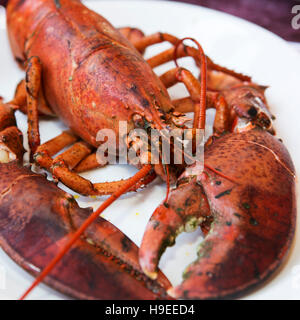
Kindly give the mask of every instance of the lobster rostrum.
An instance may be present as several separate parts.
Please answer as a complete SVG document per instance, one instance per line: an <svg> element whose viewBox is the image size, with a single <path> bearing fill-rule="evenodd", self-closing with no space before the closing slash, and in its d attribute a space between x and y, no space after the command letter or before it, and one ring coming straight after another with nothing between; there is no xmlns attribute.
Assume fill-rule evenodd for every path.
<svg viewBox="0 0 300 320"><path fill-rule="evenodd" d="M163 33L146 36L137 29L125 28L117 30L104 18L86 8L78 0L10 0L7 9L7 19L9 38L15 58L26 71L26 79L18 85L14 99L8 104L1 106L1 130L12 130L13 139L1 139L1 186L1 244L5 251L23 267L38 277L23 298L42 280L59 290L78 298L166 298L166 291L175 298L219 298L241 294L267 278L283 260L289 248L295 225L294 169L288 153L282 144L273 135L271 116L264 95L264 88L252 83L250 78L215 64L204 52L197 42L198 48L189 47L176 37ZM181 112L194 111L193 129L205 129L205 111L209 106L216 109L214 133L206 144L204 172L197 162L191 166L153 165L141 161L139 172L129 180L93 184L80 176L79 172L99 166L94 150L98 147L97 132L104 127L118 132L118 121L127 121L129 129L137 127L161 129L182 128L186 119ZM120 231L99 216L107 207L125 192L136 190L152 181L157 174L169 183L172 178L177 181L176 186L154 213L147 227L139 253L139 267L137 249ZM199 251L199 257L186 271L181 286L173 288L157 267L159 259L165 248L172 243L179 232L199 226L207 233ZM94 212L79 208L73 199L50 182L20 165L23 153L20 133L15 125L13 113L16 108L28 114L28 137L32 161L52 173L54 177L75 191L85 195L112 195ZM41 145L39 134L38 119L39 115L57 116L72 129ZM201 69L200 82L189 71L178 66L177 58L191 55ZM147 47L164 41L170 42L173 47L146 61L141 55ZM167 89L178 82L183 82L189 91L189 97L174 101L169 96ZM175 59L176 67L158 78L152 68ZM70 145L71 147L53 159L57 152ZM22 209L25 202L29 205L28 213ZM26 192L20 191L25 182ZM15 199L22 201L22 208ZM144 158L149 159L148 151Z"/></svg>

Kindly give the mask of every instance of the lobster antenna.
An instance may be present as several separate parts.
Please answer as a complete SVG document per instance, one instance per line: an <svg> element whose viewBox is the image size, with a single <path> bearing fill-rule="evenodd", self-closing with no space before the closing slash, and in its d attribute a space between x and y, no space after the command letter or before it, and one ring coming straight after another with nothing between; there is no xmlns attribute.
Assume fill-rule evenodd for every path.
<svg viewBox="0 0 300 320"><path fill-rule="evenodd" d="M176 67L179 67L177 60L178 56L178 51L179 45L183 43L186 40L191 40L197 45L199 54L200 68L201 72L200 77L201 81L200 98L200 103L195 105L194 116L193 129L205 129L206 109L206 98L207 86L206 82L207 74L207 65L206 56L202 47L198 41L193 38L187 37L178 41L175 48L174 53L174 61L176 65Z"/></svg>
<svg viewBox="0 0 300 320"><path fill-rule="evenodd" d="M220 72L224 73L237 79L243 82L251 82L251 77L248 76L241 73L235 72L235 71L219 65L214 63L208 56L209 63L210 69Z"/></svg>
<svg viewBox="0 0 300 320"><path fill-rule="evenodd" d="M206 111L206 104L207 82L207 58L202 47L198 41L193 38L187 37L178 41L174 51L174 61L177 67L179 67L177 60L178 56L178 51L179 45L183 43L186 40L191 40L197 45L199 54L200 68L201 73L200 76L201 85L200 92L200 102L195 105L193 129L205 129ZM204 166L218 175L232 182L237 183L235 180L225 175L213 168L205 164ZM223 68L222 70L224 73L227 69ZM214 63L211 60L210 63ZM219 67L220 70L223 67ZM213 65L216 66L218 65Z"/></svg>
<svg viewBox="0 0 300 320"><path fill-rule="evenodd" d="M89 216L76 232L72 235L70 239L66 244L47 266L44 269L35 280L26 292L22 296L19 300L24 300L27 296L52 270L70 249L72 246L89 226L93 221L97 219L100 214L124 193L148 174L152 168L151 164L147 164L138 172L134 176L128 180L128 182L117 191L110 196L98 209Z"/></svg>
<svg viewBox="0 0 300 320"><path fill-rule="evenodd" d="M170 176L169 167L166 163L165 167L166 169L166 179L167 177L166 182L167 188L165 200L164 202L166 203L168 201L170 190Z"/></svg>

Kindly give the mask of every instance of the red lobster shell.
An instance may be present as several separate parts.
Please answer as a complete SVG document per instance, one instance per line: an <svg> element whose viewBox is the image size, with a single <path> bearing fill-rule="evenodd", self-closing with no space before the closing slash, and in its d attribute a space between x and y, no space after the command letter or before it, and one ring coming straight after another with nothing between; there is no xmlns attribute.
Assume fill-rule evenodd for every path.
<svg viewBox="0 0 300 320"><path fill-rule="evenodd" d="M116 228L100 217L84 232L61 262L45 280L49 285L76 298L96 298L143 299L168 298L166 291L174 298L194 298L207 299L239 296L268 278L281 263L288 252L294 232L296 212L294 168L289 155L283 144L270 134L273 130L263 88L251 83L249 77L240 77L238 85L219 92L211 92L206 97L212 105L219 104L227 118L220 117L215 135L205 149L205 164L203 173L197 164L186 168L167 200L157 208L147 227L138 256L138 248ZM42 71L42 88L49 107L46 112L55 113L80 137L94 147L98 145L96 135L99 129L108 128L118 132L118 122L125 119L131 127L137 126L132 117L137 114L147 123L156 128L168 128L175 113L166 87L133 45L102 17L86 8L78 0L10 0L7 11L9 36L13 53L18 61L32 71L32 57ZM36 275L51 262L91 215L91 210L79 208L74 199L41 176L19 165L23 155L22 139L14 120L13 113L8 106L0 106L0 150L5 163L0 163L0 239L2 248L25 269ZM157 268L160 257L167 246L173 244L178 233L199 225L208 232L198 252L198 259L187 268L182 284L174 288ZM243 133L228 133L230 122L240 117L252 124ZM186 77L188 72L180 68L164 75L164 81L172 86L174 73L178 80ZM30 84L28 77L34 78L34 72L27 72L26 87L30 98L38 98L38 94ZM222 73L227 69L215 66L203 53L200 61L205 72L204 61ZM194 94L205 94L197 80L193 78ZM259 110L253 108L253 103L259 99ZM187 102L195 108L191 98ZM205 114L201 113L202 122Z"/></svg>

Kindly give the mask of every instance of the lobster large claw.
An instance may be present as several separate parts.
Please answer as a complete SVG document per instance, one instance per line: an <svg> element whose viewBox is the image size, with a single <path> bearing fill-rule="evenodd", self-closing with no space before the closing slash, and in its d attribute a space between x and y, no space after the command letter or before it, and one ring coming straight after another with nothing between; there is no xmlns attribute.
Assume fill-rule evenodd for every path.
<svg viewBox="0 0 300 320"><path fill-rule="evenodd" d="M215 140L205 151L205 170L197 176L189 176L185 173L179 180L179 186L171 192L168 203L163 204L156 210L147 227L140 250L140 263L145 273L155 279L159 259L166 247L173 243L176 235L184 229L184 225L189 227L204 226L212 215L212 222L208 233L199 248L197 260L187 267L183 276L183 281L180 285L169 290L170 295L177 298L204 299L238 297L268 278L278 267L286 256L294 235L296 211L294 167L288 152L281 142L264 130L257 128L249 131L233 134L227 134Z"/></svg>
<svg viewBox="0 0 300 320"><path fill-rule="evenodd" d="M73 197L61 190L52 182L48 181L41 175L36 174L15 161L0 164L0 244L10 257L31 274L36 275L47 265L87 217L91 213L91 209L84 209L79 207ZM81 239L76 242L72 249L45 280L47 284L60 291L76 298L85 299L148 299L167 298L166 289L170 288L170 284L163 274L160 274L158 281L152 281L143 274L138 264L138 249L126 236L110 223L99 217L97 221L88 229Z"/></svg>

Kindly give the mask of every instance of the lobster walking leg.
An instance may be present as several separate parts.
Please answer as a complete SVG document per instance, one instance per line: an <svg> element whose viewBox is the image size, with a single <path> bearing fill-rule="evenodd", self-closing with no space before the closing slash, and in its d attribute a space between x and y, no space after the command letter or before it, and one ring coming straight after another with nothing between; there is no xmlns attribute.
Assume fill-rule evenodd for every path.
<svg viewBox="0 0 300 320"><path fill-rule="evenodd" d="M151 67L154 68L160 65L173 60L175 53L175 49L173 48L180 43L180 39L170 34L158 32L151 35L146 36L136 41L132 42L136 49L142 52L148 47L152 45L164 42L170 42L174 47L172 48L167 50L147 60ZM215 64L210 58L206 57L208 64L208 68L212 70L216 70L232 76L238 79L245 81L250 81L250 77L244 75L219 65ZM178 49L178 57L184 57L189 56L194 58L198 66L202 63L199 59L199 51L192 47L181 44Z"/></svg>
<svg viewBox="0 0 300 320"><path fill-rule="evenodd" d="M221 134L227 131L228 133L231 129L231 118L230 109L226 101L223 96L219 96L216 101L215 106L216 112L213 126L213 130L214 134Z"/></svg>
<svg viewBox="0 0 300 320"><path fill-rule="evenodd" d="M199 95L201 88L199 81L195 78L191 72L183 68L178 67L168 71L162 75L161 74L160 79L166 87L167 88L169 88L179 82L180 82L184 83L191 96L191 99L199 101L200 98Z"/></svg>
<svg viewBox="0 0 300 320"><path fill-rule="evenodd" d="M191 72L182 68L178 67L164 73L160 78L167 88L172 86L179 82L184 83L191 96L191 98L194 103L194 110L195 114L194 121L194 128L196 128L196 124L198 123L199 119L200 102L203 101L201 94L202 90L199 81L195 78ZM205 82L203 85L205 86Z"/></svg>
<svg viewBox="0 0 300 320"><path fill-rule="evenodd" d="M43 155L50 157L52 157L53 156L66 147L78 141L78 137L73 134L69 129L68 131L61 132L61 134L54 138L46 142L38 147L36 152L36 156L37 158L40 154L41 158L38 159L43 159ZM42 167L48 170L50 169L50 166L45 164L42 162L38 162Z"/></svg>
<svg viewBox="0 0 300 320"><path fill-rule="evenodd" d="M17 109L26 114L28 113L27 103L27 99L26 84L25 80L22 80L17 86L14 97L10 104L15 105ZM38 107L39 115L51 116L51 117L55 116L55 114L50 108L47 102L46 102L42 88L40 88L38 100Z"/></svg>
<svg viewBox="0 0 300 320"><path fill-rule="evenodd" d="M223 96L216 93L207 93L207 109L214 108L216 112L214 120L213 131L216 134L221 134L227 131L231 131L232 127L232 122L233 120L231 114L231 110L228 104ZM194 112L195 108L195 102L191 97L179 98L181 99L173 100L172 102L175 108L175 111L182 113Z"/></svg>
<svg viewBox="0 0 300 320"><path fill-rule="evenodd" d="M194 112L194 103L191 97L187 96L187 97L177 99L173 100L172 99L172 104L174 107L176 112L185 113Z"/></svg>
<svg viewBox="0 0 300 320"><path fill-rule="evenodd" d="M14 98L13 99L10 103L19 107L19 108L23 113L27 113L27 99L26 84L25 80L21 80L17 86L15 92Z"/></svg>
<svg viewBox="0 0 300 320"><path fill-rule="evenodd" d="M154 68L171 61L174 59L175 51L175 47L170 48L148 59L147 61L152 68ZM250 77L236 72L232 70L214 63L210 58L206 56L207 61L209 69L214 70L220 71L243 81L250 81L251 79ZM193 58L198 66L202 63L199 60L199 53L197 49L181 44L178 48L177 56L180 58L189 56ZM180 42L180 39L170 36L174 39L171 43L175 46ZM155 43L154 42L149 44L151 45ZM156 43L163 42L160 41ZM177 41L175 42L175 38Z"/></svg>
<svg viewBox="0 0 300 320"><path fill-rule="evenodd" d="M145 36L137 42L134 43L134 45L139 51L143 51L148 47L152 45L164 42L168 42L174 45L176 45L179 40L178 38L170 34L158 32L151 35Z"/></svg>
<svg viewBox="0 0 300 320"><path fill-rule="evenodd" d="M142 38L144 38L144 34L140 29L129 27L125 27L117 29L121 32L121 34L124 36L136 47L141 54L143 54L144 50L143 48L139 49L137 46L137 45Z"/></svg>
<svg viewBox="0 0 300 320"><path fill-rule="evenodd" d="M101 159L101 165L97 158L99 155L98 156L95 152L89 155L80 162L74 169L75 173L79 173L99 168L104 166L106 165L103 165L105 159Z"/></svg>
<svg viewBox="0 0 300 320"><path fill-rule="evenodd" d="M69 131L65 131L60 135L39 146L34 157L35 162L42 168L52 173L54 177L76 192L85 195L95 195L99 196L104 195L109 195L113 193L128 182L128 179L118 181L99 183L93 183L77 174L82 170L86 170L88 165L90 169L101 167L97 161L95 154L90 155L92 148L86 143L81 141L74 144L79 139ZM154 180L156 176L154 172L152 172L144 179L128 190L131 191L135 191L145 186ZM70 148L58 156L54 159L51 157L70 144L73 144ZM87 158L88 155L92 156L92 160Z"/></svg>
<svg viewBox="0 0 300 320"><path fill-rule="evenodd" d="M75 167L85 158L89 155L90 155L92 151L92 147L86 143L82 141L74 143L69 149L68 149L59 155L54 158L53 162L52 167L56 167L58 168L62 165L66 165L71 171Z"/></svg>
<svg viewBox="0 0 300 320"><path fill-rule="evenodd" d="M38 115L38 100L41 84L41 77L42 67L40 62L37 57L33 57L28 60L26 76L26 81L27 103L28 125L28 141L30 149L30 159L33 160L33 155L36 151L37 148L40 144L39 124Z"/></svg>
<svg viewBox="0 0 300 320"><path fill-rule="evenodd" d="M91 209L80 209L73 197L59 189L54 183L46 180L44 176L33 173L30 169L21 166L24 150L22 144L22 135L15 125L14 110L0 101L0 217L0 245L17 263L35 276L39 270L43 269L60 250L72 237L90 215ZM65 257L64 262L46 278L45 282L54 288L64 293L80 299L148 299L167 298L166 291L171 286L165 276L161 273L157 282L151 281L143 275L138 263L138 249L129 239L110 223L95 215L96 219L92 227L85 232L74 244L73 248ZM57 141L74 139L71 134L65 132Z"/></svg>

